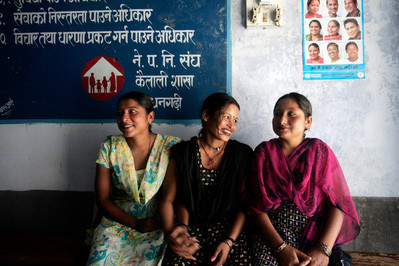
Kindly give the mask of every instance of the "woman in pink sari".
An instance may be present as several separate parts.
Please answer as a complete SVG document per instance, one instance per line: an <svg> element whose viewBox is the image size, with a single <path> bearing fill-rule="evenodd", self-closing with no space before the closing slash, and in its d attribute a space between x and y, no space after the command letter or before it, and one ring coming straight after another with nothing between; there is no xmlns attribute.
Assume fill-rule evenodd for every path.
<svg viewBox="0 0 399 266"><path fill-rule="evenodd" d="M312 107L307 98L297 93L289 93L278 100L274 108L273 129L278 138L263 142L255 150L256 159L253 168L253 174L248 183L248 192L246 197L248 204L248 212L256 226L253 236L253 251L254 265L350 265L351 259L349 255L342 251L341 246L351 241L360 233L360 223L346 181L338 161L334 154L327 144L316 138L305 138L305 131L310 129L312 122Z"/></svg>

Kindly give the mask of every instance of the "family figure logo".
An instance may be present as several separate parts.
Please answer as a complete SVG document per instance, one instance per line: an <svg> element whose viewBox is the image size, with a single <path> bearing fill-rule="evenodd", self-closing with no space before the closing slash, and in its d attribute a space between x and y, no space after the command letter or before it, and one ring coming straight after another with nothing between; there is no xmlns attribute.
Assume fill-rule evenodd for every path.
<svg viewBox="0 0 399 266"><path fill-rule="evenodd" d="M112 98L118 94L122 87L124 82L124 72L120 64L114 59L110 57L104 56L99 56L89 61L84 68L82 74L82 83L85 90L89 95L91 97L97 100L105 101Z"/></svg>

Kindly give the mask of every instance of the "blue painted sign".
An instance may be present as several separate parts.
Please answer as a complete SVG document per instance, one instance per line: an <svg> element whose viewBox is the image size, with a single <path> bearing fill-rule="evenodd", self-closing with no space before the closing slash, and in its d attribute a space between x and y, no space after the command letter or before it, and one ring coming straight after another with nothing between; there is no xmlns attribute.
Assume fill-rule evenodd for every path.
<svg viewBox="0 0 399 266"><path fill-rule="evenodd" d="M142 91L152 96L156 109L156 116L159 122L170 122L189 123L198 118L202 101L213 92L230 92L230 71L228 5L228 1L192 1L188 0L174 1L154 0L124 1L84 0L17 0L13 1L0 1L0 46L1 50L0 67L0 123L51 122L106 122L115 119L117 98L122 94L132 90Z"/></svg>

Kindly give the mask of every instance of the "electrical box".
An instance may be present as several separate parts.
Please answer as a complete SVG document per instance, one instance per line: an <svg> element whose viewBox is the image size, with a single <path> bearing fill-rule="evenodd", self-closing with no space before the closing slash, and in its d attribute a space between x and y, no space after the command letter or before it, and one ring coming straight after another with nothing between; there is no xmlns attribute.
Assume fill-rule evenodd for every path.
<svg viewBox="0 0 399 266"><path fill-rule="evenodd" d="M246 28L253 28L257 27L266 28L272 26L281 27L281 9L280 0L246 0Z"/></svg>

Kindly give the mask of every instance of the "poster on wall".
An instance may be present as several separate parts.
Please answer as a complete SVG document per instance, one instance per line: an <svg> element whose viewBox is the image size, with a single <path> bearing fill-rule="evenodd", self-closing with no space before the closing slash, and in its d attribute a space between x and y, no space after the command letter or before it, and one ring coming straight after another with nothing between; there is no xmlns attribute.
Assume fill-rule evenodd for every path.
<svg viewBox="0 0 399 266"><path fill-rule="evenodd" d="M309 80L350 79L365 79L364 38L363 0L302 0L303 12L302 20L303 28L303 57L304 79Z"/></svg>
<svg viewBox="0 0 399 266"><path fill-rule="evenodd" d="M0 65L0 123L54 122L58 123L81 122L92 122L96 123L109 122L115 120L117 99L121 94L134 90L145 92L151 96L156 109L156 121L170 123L197 123L202 102L210 94L216 92L231 92L230 70L231 66L229 47L231 43L229 33L228 9L230 0L218 1L199 1L183 0L175 1L153 0L115 1L95 0L15 0L11 1L0 1L0 46L1 50Z"/></svg>

